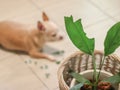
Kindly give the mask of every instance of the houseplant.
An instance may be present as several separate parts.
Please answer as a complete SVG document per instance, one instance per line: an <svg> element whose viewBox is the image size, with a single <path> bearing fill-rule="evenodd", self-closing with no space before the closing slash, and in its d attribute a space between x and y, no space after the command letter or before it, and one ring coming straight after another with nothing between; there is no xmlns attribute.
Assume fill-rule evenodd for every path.
<svg viewBox="0 0 120 90"><path fill-rule="evenodd" d="M72 15L71 17L65 17L65 24L68 35L71 40L76 47L80 49L80 50L86 54L91 56L92 60L93 68L93 77L88 79L89 78L85 78L82 74L81 76L78 72L74 72L74 70L68 70L70 71L66 73L68 73L77 80L77 85L76 85L69 89L71 90L112 90L111 87L111 83L120 83L120 65L118 68L117 73L115 72L116 73L112 76L108 77L103 80L100 79L102 69L104 65L106 58L114 52L120 45L120 22L117 23L111 27L106 36L104 43L104 52L102 56L101 62L99 63L99 67L97 68L97 66L95 54L95 49L94 51L95 45L95 40L93 37L92 39L87 37L85 32L84 32L82 24L80 19L74 22L73 19ZM120 64L120 61L118 60L119 63L117 64ZM68 69L64 70L65 71ZM100 70L96 70L98 69L99 69ZM106 88L107 85L107 89ZM65 63L64 64L65 66ZM106 65L107 67L107 64Z"/></svg>

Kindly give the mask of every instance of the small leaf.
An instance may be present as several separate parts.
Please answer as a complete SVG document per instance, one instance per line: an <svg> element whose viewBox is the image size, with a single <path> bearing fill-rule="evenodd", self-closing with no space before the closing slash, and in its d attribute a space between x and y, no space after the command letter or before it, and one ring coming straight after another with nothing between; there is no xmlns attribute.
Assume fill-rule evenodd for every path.
<svg viewBox="0 0 120 90"><path fill-rule="evenodd" d="M104 42L104 46L105 48L104 47L105 56L106 56L113 53L120 45L120 22L117 23L111 27L109 31L108 31Z"/></svg>
<svg viewBox="0 0 120 90"><path fill-rule="evenodd" d="M60 64L60 61L57 61L54 63L59 64Z"/></svg>
<svg viewBox="0 0 120 90"><path fill-rule="evenodd" d="M33 63L31 62L33 61L29 60L29 64Z"/></svg>
<svg viewBox="0 0 120 90"><path fill-rule="evenodd" d="M35 61L34 64L37 65L37 61Z"/></svg>
<svg viewBox="0 0 120 90"><path fill-rule="evenodd" d="M76 80L77 81L84 84L91 84L91 82L78 73L72 72L71 74Z"/></svg>
<svg viewBox="0 0 120 90"><path fill-rule="evenodd" d="M92 55L92 54L94 51L94 38L90 39L86 36L86 34L83 30L83 25L82 27L81 20L80 19L74 22L73 21L73 17L72 16L70 17L65 17L65 22L66 30L68 34L69 38L70 38L74 45L82 51L88 54Z"/></svg>
<svg viewBox="0 0 120 90"><path fill-rule="evenodd" d="M40 69L43 69L43 66L40 66Z"/></svg>
<svg viewBox="0 0 120 90"><path fill-rule="evenodd" d="M48 65L45 65L45 69L48 69Z"/></svg>
<svg viewBox="0 0 120 90"><path fill-rule="evenodd" d="M45 74L46 78L49 78L50 74L48 73Z"/></svg>
<svg viewBox="0 0 120 90"><path fill-rule="evenodd" d="M25 61L25 65L26 64L29 62Z"/></svg>
<svg viewBox="0 0 120 90"><path fill-rule="evenodd" d="M80 89L83 85L84 84L80 83L76 85L69 89L72 90L80 90Z"/></svg>
<svg viewBox="0 0 120 90"><path fill-rule="evenodd" d="M101 80L104 81L109 82L115 84L116 83L120 83L120 73L119 73L115 75L107 78L108 79Z"/></svg>
<svg viewBox="0 0 120 90"><path fill-rule="evenodd" d="M63 54L64 52L62 49L61 51L57 51L52 53L52 54L57 55Z"/></svg>

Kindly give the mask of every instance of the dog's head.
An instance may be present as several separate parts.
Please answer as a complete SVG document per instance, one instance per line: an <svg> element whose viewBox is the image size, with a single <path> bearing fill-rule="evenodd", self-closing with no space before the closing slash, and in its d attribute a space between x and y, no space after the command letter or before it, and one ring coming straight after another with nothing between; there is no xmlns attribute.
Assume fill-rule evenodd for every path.
<svg viewBox="0 0 120 90"><path fill-rule="evenodd" d="M50 20L47 15L43 12L42 15L43 20L42 25L41 27L40 25L40 28L45 29L45 33L47 37L46 36L47 41L56 41L64 39L63 38L62 33L61 35L58 29L58 26L54 23L51 21ZM39 27L39 24L38 25Z"/></svg>

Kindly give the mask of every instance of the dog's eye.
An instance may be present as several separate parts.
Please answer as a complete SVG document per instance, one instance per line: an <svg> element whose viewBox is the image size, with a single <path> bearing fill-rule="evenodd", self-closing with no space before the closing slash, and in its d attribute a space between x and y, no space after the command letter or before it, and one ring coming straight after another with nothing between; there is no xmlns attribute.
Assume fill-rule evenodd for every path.
<svg viewBox="0 0 120 90"><path fill-rule="evenodd" d="M52 34L52 37L55 37L56 36L56 32L55 34Z"/></svg>

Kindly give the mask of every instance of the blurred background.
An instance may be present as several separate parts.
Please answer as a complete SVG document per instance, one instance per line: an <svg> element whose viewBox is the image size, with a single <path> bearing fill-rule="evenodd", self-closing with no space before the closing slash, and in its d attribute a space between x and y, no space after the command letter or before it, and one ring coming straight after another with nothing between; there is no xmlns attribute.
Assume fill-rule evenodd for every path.
<svg viewBox="0 0 120 90"><path fill-rule="evenodd" d="M85 31L89 37L95 37L96 41L96 49L99 50L103 51L103 43L106 33L111 26L117 22L120 21L120 0L0 0L0 21L6 20L10 20L19 22L27 24L36 24L38 20L42 21L42 17L41 17L43 10L48 15L50 19L56 23L59 27L60 32L62 32L64 36L64 40L57 42L49 43L48 42L44 48L44 52L47 53L51 54L56 57L57 60L61 62L70 55L76 51L79 51L71 42L68 37L65 29L64 20L64 16L68 16L72 15L74 18L76 20L80 18L82 19L83 26ZM0 90L59 90L57 76L57 70L59 66L59 63L56 63L50 62L44 59L35 59L28 56L29 55L20 54L16 52L11 52L7 51L2 48L0 48ZM120 49L116 49L118 50L114 53L120 56Z"/></svg>

